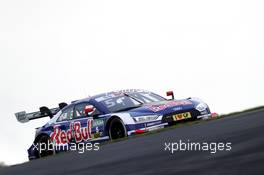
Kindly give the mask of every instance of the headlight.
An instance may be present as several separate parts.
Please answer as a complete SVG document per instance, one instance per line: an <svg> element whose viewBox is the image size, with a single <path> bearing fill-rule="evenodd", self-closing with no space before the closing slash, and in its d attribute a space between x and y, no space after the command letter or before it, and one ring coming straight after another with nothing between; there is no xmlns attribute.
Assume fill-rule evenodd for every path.
<svg viewBox="0 0 264 175"><path fill-rule="evenodd" d="M160 116L157 115L147 115L149 116L144 116L134 117L134 120L139 123L140 122L147 122L155 120Z"/></svg>
<svg viewBox="0 0 264 175"><path fill-rule="evenodd" d="M206 110L207 106L205 103L201 103L197 105L196 108L199 112L201 112L205 110Z"/></svg>

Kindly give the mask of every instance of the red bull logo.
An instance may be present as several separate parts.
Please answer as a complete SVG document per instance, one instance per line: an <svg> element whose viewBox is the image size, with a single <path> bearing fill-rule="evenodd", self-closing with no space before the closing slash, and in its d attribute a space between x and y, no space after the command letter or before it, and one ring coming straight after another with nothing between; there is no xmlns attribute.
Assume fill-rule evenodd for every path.
<svg viewBox="0 0 264 175"><path fill-rule="evenodd" d="M75 122L71 124L70 123L70 128L67 130L66 131L61 129L59 125L54 126L54 131L55 132L51 133L51 140L55 142L57 144L64 144L69 143L75 140L76 143L83 142L81 141L86 141L92 139L92 135L91 133L93 120L92 119L88 119L87 121L87 125L85 127L81 127L81 123L79 122Z"/></svg>
<svg viewBox="0 0 264 175"><path fill-rule="evenodd" d="M172 101L167 103L159 105L154 105L148 106L150 110L154 111L152 112L157 112L163 110L164 110L170 107L179 106L189 105L193 104L189 101Z"/></svg>

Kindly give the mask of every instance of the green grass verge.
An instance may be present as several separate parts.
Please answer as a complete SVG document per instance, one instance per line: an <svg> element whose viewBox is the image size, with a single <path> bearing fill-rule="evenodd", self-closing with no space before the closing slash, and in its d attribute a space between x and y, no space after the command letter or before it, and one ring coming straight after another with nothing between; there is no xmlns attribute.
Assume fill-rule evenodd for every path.
<svg viewBox="0 0 264 175"><path fill-rule="evenodd" d="M225 117L232 116L245 113L252 112L259 110L260 110L264 109L264 106L259 106L257 107L251 108L240 111L234 112L227 114L220 115L220 118Z"/></svg>

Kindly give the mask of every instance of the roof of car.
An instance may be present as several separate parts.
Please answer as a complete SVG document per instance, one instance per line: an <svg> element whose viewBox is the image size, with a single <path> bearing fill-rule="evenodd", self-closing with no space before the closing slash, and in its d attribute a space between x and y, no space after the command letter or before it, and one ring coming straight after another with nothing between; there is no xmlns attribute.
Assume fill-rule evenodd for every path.
<svg viewBox="0 0 264 175"><path fill-rule="evenodd" d="M82 99L71 102L74 103L87 102L91 102L89 101L94 100L100 97L101 97L109 95L119 95L123 93L133 93L146 92L150 92L145 90L139 89L125 89L123 90L113 91L99 94L92 96Z"/></svg>

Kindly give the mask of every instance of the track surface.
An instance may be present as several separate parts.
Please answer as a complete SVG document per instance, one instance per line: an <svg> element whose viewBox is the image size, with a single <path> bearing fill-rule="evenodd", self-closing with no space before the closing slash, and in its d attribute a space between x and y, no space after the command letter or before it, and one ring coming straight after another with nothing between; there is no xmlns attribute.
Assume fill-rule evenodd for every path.
<svg viewBox="0 0 264 175"><path fill-rule="evenodd" d="M98 152L87 152L83 154L79 154L74 152L62 154L6 168L0 170L0 174L7 175L13 174L16 175L45 175L49 174L64 175L109 174L107 175L130 174L144 175L151 174L196 174L226 174L236 174L243 175L264 174L264 109L246 113L207 122L181 127L163 132L141 137L133 138L123 141L102 146ZM201 152L197 151L187 152L176 152L172 154L165 150L164 142L179 142L179 140L189 140L192 142L232 142L232 151L222 151L215 154L210 154L210 152Z"/></svg>

